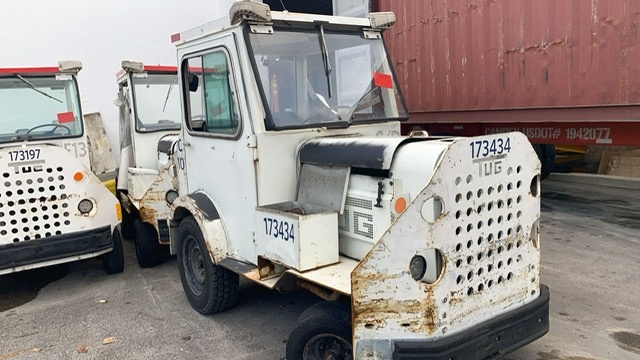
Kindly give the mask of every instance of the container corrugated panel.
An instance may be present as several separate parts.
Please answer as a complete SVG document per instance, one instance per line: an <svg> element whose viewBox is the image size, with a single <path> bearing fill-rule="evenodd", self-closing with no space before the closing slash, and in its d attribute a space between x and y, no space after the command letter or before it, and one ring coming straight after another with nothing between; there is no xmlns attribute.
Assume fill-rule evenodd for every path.
<svg viewBox="0 0 640 360"><path fill-rule="evenodd" d="M492 109L537 108L640 104L640 44L639 40L640 0L569 0L565 1L543 0L484 0L480 1L460 0L373 0L374 11L395 11L398 21L385 35L401 86L411 112Z"/></svg>

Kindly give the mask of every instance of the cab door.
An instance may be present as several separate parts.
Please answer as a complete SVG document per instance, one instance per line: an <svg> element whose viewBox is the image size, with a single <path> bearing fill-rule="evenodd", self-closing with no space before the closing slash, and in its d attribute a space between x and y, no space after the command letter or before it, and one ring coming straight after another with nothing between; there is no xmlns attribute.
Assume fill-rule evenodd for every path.
<svg viewBox="0 0 640 360"><path fill-rule="evenodd" d="M247 108L242 99L246 98L241 87L242 82L234 38L231 34L220 39L213 48L209 42L206 49L198 50L182 58L181 67L187 117L186 126L183 126L183 142L181 146L183 159L180 167L185 169L187 193L204 192L211 199L225 227L229 241L228 247L232 256L255 263L255 247L252 240L253 218L257 200L255 171L252 147L248 146L246 139L251 137L251 126L246 118Z"/></svg>

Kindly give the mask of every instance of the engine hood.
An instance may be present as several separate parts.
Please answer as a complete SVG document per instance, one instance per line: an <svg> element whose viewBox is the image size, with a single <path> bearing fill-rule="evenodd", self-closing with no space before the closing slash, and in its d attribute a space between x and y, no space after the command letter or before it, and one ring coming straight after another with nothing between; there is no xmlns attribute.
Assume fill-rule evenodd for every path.
<svg viewBox="0 0 640 360"><path fill-rule="evenodd" d="M300 150L300 162L324 165L341 166L348 166L356 168L360 168L382 170L390 170L394 154L399 147L405 143L431 140L427 138L393 137L359 137L357 138L323 138L310 140L303 144Z"/></svg>

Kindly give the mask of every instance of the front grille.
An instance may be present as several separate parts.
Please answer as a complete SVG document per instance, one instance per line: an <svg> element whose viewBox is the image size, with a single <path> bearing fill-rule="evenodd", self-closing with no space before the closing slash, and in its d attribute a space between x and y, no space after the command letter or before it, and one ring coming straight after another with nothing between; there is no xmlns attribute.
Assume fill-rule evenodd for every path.
<svg viewBox="0 0 640 360"><path fill-rule="evenodd" d="M4 188L0 193L0 235L9 242L16 243L49 236L62 234L67 226L71 226L71 200L66 191L65 179L68 177L63 166L57 167L46 167L39 171L24 172L17 174L10 172L2 172L2 180Z"/></svg>

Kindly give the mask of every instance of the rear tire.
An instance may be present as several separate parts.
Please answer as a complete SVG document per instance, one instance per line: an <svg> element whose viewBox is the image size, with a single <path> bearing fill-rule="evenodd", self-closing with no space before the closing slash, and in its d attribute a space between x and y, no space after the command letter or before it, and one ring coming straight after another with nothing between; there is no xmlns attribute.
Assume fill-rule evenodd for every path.
<svg viewBox="0 0 640 360"><path fill-rule="evenodd" d="M555 165L556 153L555 146L552 144L534 144L533 146L541 162L541 180L547 178L551 173Z"/></svg>
<svg viewBox="0 0 640 360"><path fill-rule="evenodd" d="M298 319L288 338L286 349L286 360L320 360L328 358L335 359L353 359L351 314L347 303L335 302L320 302L307 309Z"/></svg>
<svg viewBox="0 0 640 360"><path fill-rule="evenodd" d="M110 275L120 273L124 270L124 254L122 242L120 226L118 225L114 230L112 235L113 243L113 250L110 252L103 255L103 266L106 273Z"/></svg>
<svg viewBox="0 0 640 360"><path fill-rule="evenodd" d="M191 306L200 313L206 315L221 312L230 308L236 303L238 294L239 280L238 274L214 264L208 251L201 231L195 219L190 215L180 223L178 230L178 238L180 243L177 254L177 258L180 276L184 291Z"/></svg>
<svg viewBox="0 0 640 360"><path fill-rule="evenodd" d="M158 235L157 231L153 226L136 218L133 224L135 234L134 239L137 261L140 267L144 268L153 267L161 263L164 259L164 254L162 245L159 244Z"/></svg>
<svg viewBox="0 0 640 360"><path fill-rule="evenodd" d="M135 216L125 210L122 210L122 218L121 227L122 237L127 240L131 240L135 238L134 225L135 220Z"/></svg>

